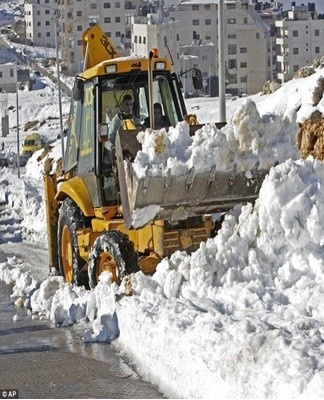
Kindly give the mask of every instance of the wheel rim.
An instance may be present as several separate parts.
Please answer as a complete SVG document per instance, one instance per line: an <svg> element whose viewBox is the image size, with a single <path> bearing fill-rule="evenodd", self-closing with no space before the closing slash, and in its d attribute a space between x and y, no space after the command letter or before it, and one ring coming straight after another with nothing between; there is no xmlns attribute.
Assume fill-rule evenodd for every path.
<svg viewBox="0 0 324 400"><path fill-rule="evenodd" d="M62 231L61 244L61 253L63 272L64 277L66 282L68 283L72 283L73 271L73 263L72 248L72 244L70 232L67 226L64 226Z"/></svg>
<svg viewBox="0 0 324 400"><path fill-rule="evenodd" d="M107 252L104 252L100 254L99 262L98 263L98 267L96 270L96 279L98 283L100 274L104 271L107 271L112 273L112 281L118 283L119 278L118 277L118 272L115 260L111 253Z"/></svg>

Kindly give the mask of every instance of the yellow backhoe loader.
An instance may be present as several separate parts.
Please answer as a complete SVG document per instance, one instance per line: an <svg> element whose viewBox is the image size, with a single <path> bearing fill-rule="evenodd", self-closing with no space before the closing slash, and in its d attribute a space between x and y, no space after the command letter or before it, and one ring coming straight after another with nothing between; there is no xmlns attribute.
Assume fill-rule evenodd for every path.
<svg viewBox="0 0 324 400"><path fill-rule="evenodd" d="M114 117L125 94L130 94L134 101L133 110L137 118L143 122L150 116L150 127L155 128L153 104L157 102L161 104L171 126L176 126L187 114L178 77L172 70L171 60L160 58L156 50L151 51L148 57L119 57L113 45L98 26L92 26L83 33L84 71L75 78L63 164L63 172L60 177L48 171L44 175L48 229L49 253L50 268L63 275L66 282L94 288L102 271L110 271L115 282L120 283L125 276L140 270L149 274L153 273L159 261L178 250L191 252L197 249L201 242L212 236L213 224L210 214L231 209L235 204L255 200L265 175L268 171L256 171L253 177L247 178L244 173L232 173L218 172L215 167L205 173L196 173L193 169L188 174L177 176L148 176L138 179L133 168L133 160L141 146L136 137L138 129L126 130L124 125L117 133L115 148L109 150L106 144L110 121ZM134 226L132 215L136 211L153 205L157 206L155 216L142 227ZM192 133L202 125L190 125ZM199 74L195 73L195 84L199 85Z"/></svg>

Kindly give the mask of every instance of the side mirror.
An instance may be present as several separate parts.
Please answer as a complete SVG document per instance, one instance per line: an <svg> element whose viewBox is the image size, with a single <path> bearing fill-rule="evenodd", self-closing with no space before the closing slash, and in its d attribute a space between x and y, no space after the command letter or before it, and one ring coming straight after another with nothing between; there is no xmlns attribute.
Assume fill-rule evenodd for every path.
<svg viewBox="0 0 324 400"><path fill-rule="evenodd" d="M106 123L100 123L98 126L98 138L99 142L103 143L107 141L108 139L108 124Z"/></svg>
<svg viewBox="0 0 324 400"><path fill-rule="evenodd" d="M196 90L201 90L203 87L203 82L201 70L195 68L193 71L192 76L193 85Z"/></svg>
<svg viewBox="0 0 324 400"><path fill-rule="evenodd" d="M73 100L78 101L82 101L84 96L84 81L81 79L77 77L74 84L73 91Z"/></svg>

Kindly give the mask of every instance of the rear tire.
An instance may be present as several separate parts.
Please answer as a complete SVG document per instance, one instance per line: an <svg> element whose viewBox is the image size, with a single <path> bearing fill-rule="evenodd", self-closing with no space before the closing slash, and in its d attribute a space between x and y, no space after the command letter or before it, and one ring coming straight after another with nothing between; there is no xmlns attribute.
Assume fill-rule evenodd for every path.
<svg viewBox="0 0 324 400"><path fill-rule="evenodd" d="M129 240L128 236L118 231L113 230L106 232L96 239L92 248L89 259L89 283L91 288L94 288L98 283L100 274L104 271L108 271L112 273L114 282L120 284L123 278L128 275L136 272L140 270L138 262L138 256L134 249L133 243Z"/></svg>
<svg viewBox="0 0 324 400"><path fill-rule="evenodd" d="M59 271L67 283L74 284L78 286L85 286L88 290L89 286L87 273L82 271L81 270L85 264L85 260L80 257L78 249L76 231L81 228L85 228L87 224L86 217L84 217L81 211L71 199L66 199L62 204L59 210L58 225L58 242L59 264Z"/></svg>

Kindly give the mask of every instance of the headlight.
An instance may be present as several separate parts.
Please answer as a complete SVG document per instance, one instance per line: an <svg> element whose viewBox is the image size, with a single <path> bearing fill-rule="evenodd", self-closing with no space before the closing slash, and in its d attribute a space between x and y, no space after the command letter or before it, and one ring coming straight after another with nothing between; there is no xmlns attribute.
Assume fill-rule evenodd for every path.
<svg viewBox="0 0 324 400"><path fill-rule="evenodd" d="M166 63L161 61L157 62L155 64L155 69L158 70L164 70L166 67Z"/></svg>
<svg viewBox="0 0 324 400"><path fill-rule="evenodd" d="M107 74L111 74L117 72L117 65L115 64L110 65L106 66L106 72Z"/></svg>

